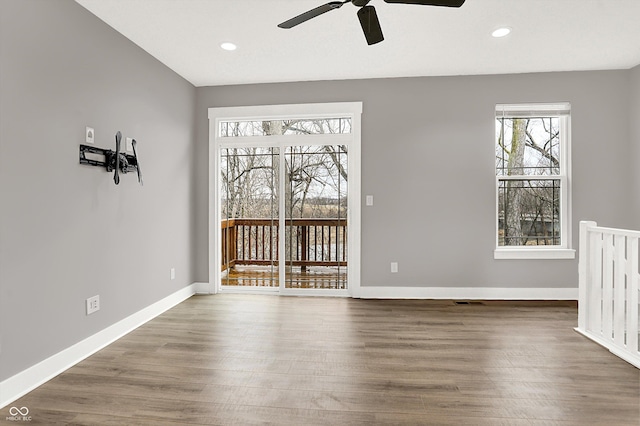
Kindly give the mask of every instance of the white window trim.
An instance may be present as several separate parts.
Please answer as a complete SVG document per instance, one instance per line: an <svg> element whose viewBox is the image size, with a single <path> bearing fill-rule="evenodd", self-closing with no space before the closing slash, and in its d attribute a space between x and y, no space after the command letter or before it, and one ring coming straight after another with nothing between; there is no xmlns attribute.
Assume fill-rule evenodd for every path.
<svg viewBox="0 0 640 426"><path fill-rule="evenodd" d="M496 176L495 185L496 194L495 205L495 240L494 259L575 259L575 251L572 247L571 218L572 218L571 201L571 126L570 103L539 104L530 103L528 104L498 104L495 109L494 118L500 113L506 118L542 116L547 117L559 117L561 121L560 158L562 174L555 176L533 176L530 180L561 180L560 216L561 236L561 245L555 246L498 246L499 212L498 204L500 181L509 180L520 180L520 177ZM494 134L494 150L496 144ZM493 165L495 171L495 158Z"/></svg>
<svg viewBox="0 0 640 426"><path fill-rule="evenodd" d="M499 248L494 249L494 259L500 260L505 259L575 259L575 249L553 248L535 248L531 249L527 248L511 248L507 249Z"/></svg>

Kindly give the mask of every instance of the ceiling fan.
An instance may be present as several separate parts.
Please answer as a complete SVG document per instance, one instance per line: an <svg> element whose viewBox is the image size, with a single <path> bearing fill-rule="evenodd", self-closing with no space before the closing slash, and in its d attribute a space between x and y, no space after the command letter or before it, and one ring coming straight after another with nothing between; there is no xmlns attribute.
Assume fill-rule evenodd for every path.
<svg viewBox="0 0 640 426"><path fill-rule="evenodd" d="M380 24L374 7L367 4L372 0L345 0L341 1L333 1L303 13L278 25L281 28L288 29L298 25L327 12L340 8L347 3L351 3L359 8L357 14L368 45L376 44L384 40ZM457 7L461 7L466 0L383 0L387 3L393 3L410 4L434 6Z"/></svg>

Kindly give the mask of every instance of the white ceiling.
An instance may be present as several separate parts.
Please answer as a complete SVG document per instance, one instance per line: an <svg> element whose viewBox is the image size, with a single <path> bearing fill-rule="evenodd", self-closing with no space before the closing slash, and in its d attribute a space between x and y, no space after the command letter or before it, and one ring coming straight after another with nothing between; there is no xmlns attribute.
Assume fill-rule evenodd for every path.
<svg viewBox="0 0 640 426"><path fill-rule="evenodd" d="M381 0L373 0L385 37L383 43L367 46L356 15L357 8L349 4L288 30L278 28L277 24L324 3L329 0L75 0L87 9L196 86L207 86L254 83L415 76L471 75L578 70L626 69L640 64L640 0L468 0L460 9L416 5L388 4ZM510 26L514 32L502 39L493 39L489 33L499 26ZM220 43L233 41L239 48L232 52L221 50Z"/></svg>

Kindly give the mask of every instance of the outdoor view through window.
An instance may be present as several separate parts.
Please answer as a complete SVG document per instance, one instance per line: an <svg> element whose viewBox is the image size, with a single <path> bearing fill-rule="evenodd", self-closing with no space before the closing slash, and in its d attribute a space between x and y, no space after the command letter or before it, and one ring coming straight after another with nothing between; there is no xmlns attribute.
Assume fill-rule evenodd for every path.
<svg viewBox="0 0 640 426"><path fill-rule="evenodd" d="M511 110L506 106L497 106L496 111L495 149L496 161L497 195L497 246L514 246L535 248L535 246L561 246L565 245L563 229L566 224L566 205L564 193L567 189L565 147L567 137L566 130L566 116L555 111L519 110Z"/></svg>
<svg viewBox="0 0 640 426"><path fill-rule="evenodd" d="M241 146L223 146L220 152L223 286L279 287L282 276L279 272L280 260L285 264L284 288L347 289L347 203L348 161L346 145L325 144L312 136L331 134L347 134L351 132L351 120L347 118L321 119L222 122L219 129L221 138L244 138ZM273 136L287 136L308 135L293 142L269 143ZM284 230L280 230L281 218L284 222ZM261 142L253 144L259 138Z"/></svg>

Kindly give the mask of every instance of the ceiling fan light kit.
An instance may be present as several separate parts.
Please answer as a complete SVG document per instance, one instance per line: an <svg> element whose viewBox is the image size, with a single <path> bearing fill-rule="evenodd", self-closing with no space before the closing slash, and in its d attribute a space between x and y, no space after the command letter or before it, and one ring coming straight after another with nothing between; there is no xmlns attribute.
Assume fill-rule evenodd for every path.
<svg viewBox="0 0 640 426"><path fill-rule="evenodd" d="M367 4L372 0L344 0L342 1L333 1L310 10L281 23L277 26L284 29L289 29L318 16L341 7L346 3L350 3L359 8L357 14L368 45L372 45L380 42L384 40L381 27L374 7ZM465 0L383 0L387 3L412 4L429 6L460 7L464 4Z"/></svg>

